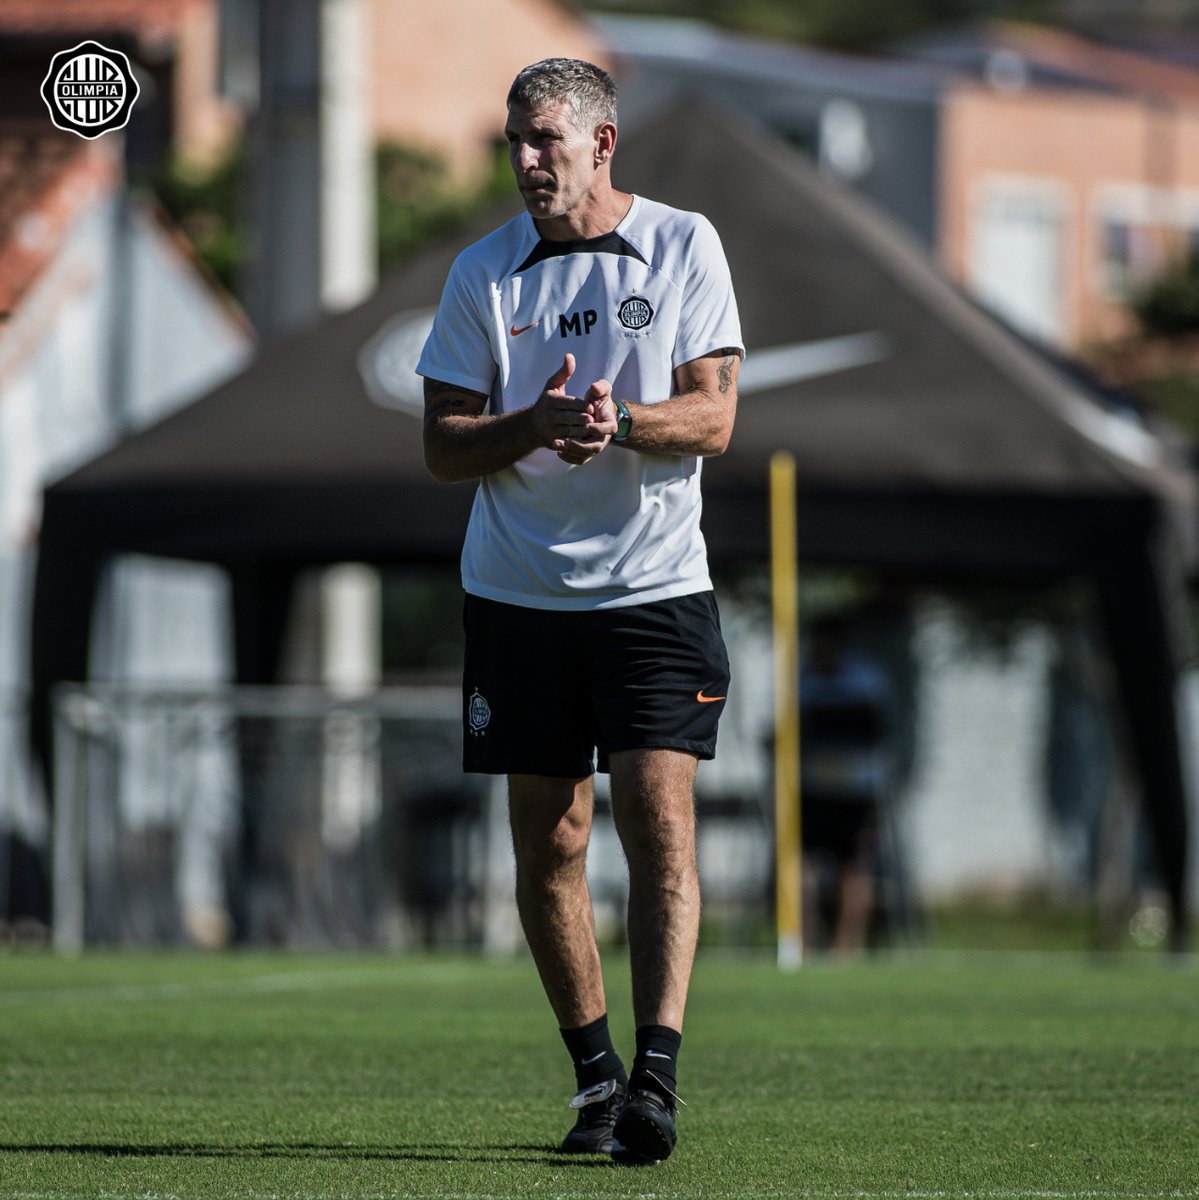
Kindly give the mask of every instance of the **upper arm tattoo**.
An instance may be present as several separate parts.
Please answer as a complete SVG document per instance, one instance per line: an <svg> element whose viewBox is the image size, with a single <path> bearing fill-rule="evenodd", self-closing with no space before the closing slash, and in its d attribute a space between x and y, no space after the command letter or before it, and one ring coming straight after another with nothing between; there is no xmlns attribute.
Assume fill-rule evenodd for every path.
<svg viewBox="0 0 1199 1200"><path fill-rule="evenodd" d="M674 380L679 393L698 389L709 390L714 388L722 396L727 396L732 392L735 398L735 390L737 367L743 354L738 347L726 347L703 355L699 358L676 369ZM713 367L716 371L713 379Z"/></svg>
<svg viewBox="0 0 1199 1200"><path fill-rule="evenodd" d="M718 371L719 390L722 395L727 394L734 382L734 369L739 360L739 354L734 350L726 349L721 352L723 356Z"/></svg>

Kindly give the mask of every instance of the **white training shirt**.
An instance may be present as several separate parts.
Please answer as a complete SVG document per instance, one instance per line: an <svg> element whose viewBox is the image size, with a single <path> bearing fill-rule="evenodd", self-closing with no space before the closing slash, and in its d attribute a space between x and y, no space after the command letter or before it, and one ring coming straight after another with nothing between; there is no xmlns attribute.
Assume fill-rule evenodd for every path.
<svg viewBox="0 0 1199 1200"><path fill-rule="evenodd" d="M524 213L463 251L452 266L433 327L416 368L419 375L490 396L490 411L497 415L533 405L568 351L576 357L576 370L565 391L580 398L592 382L605 377L619 398L649 405L671 396L673 368L727 346L743 353L739 319L726 260L718 236L706 218L635 196L630 211L611 234L568 243L542 240L531 217ZM647 603L711 589L701 528L700 459L653 456L612 444L587 464L571 466L544 448L480 480L461 558L464 589L481 597L532 608L583 610Z"/></svg>

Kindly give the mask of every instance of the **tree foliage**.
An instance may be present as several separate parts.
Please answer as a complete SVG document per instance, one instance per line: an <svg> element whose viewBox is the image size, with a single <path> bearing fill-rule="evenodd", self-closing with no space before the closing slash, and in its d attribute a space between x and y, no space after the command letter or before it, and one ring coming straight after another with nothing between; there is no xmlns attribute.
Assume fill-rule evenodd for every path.
<svg viewBox="0 0 1199 1200"><path fill-rule="evenodd" d="M492 174L479 185L468 187L456 182L442 159L427 151L396 143L383 143L376 149L376 211L379 266L383 269L407 256L423 243L465 221L482 206L512 188L511 173L498 161Z"/></svg>
<svg viewBox="0 0 1199 1200"><path fill-rule="evenodd" d="M432 153L396 143L383 143L375 151L375 191L378 264L381 270L407 256L423 243L447 231L512 188L510 171L499 161L491 175L473 187L456 182L444 162ZM243 188L247 179L245 146L239 141L212 167L200 168L176 158L155 173L137 181L154 193L174 222L181 228L208 269L233 296L240 296L244 286L244 257L247 248Z"/></svg>
<svg viewBox="0 0 1199 1200"><path fill-rule="evenodd" d="M1106 358L1106 374L1115 375L1117 383L1138 395L1149 409L1164 416L1199 441L1199 251L1177 260L1128 297L1127 304L1140 329L1126 337L1099 349L1101 358Z"/></svg>
<svg viewBox="0 0 1199 1200"><path fill-rule="evenodd" d="M233 295L238 295L244 244L242 225L242 189L245 176L245 155L241 141L232 144L216 165L201 169L178 158L172 159L154 175L140 182L154 193L172 219L186 235L200 258L220 283Z"/></svg>
<svg viewBox="0 0 1199 1200"><path fill-rule="evenodd" d="M1131 298L1131 306L1143 330L1151 336L1176 337L1199 333L1199 252L1194 252L1174 263Z"/></svg>

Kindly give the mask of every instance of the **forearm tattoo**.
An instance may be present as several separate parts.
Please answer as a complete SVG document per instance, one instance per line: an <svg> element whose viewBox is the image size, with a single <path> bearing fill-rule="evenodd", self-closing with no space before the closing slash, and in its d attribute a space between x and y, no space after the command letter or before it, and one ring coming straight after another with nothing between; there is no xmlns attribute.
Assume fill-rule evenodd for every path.
<svg viewBox="0 0 1199 1200"><path fill-rule="evenodd" d="M460 394L460 390L455 388L448 384L427 378L424 382L424 397L427 410L431 411L447 407L454 408L463 408L466 404L466 398Z"/></svg>
<svg viewBox="0 0 1199 1200"><path fill-rule="evenodd" d="M467 392L463 389L434 379L425 378L423 386L426 418L448 412L468 410L472 408L472 398L476 394ZM480 399L487 399L479 394Z"/></svg>

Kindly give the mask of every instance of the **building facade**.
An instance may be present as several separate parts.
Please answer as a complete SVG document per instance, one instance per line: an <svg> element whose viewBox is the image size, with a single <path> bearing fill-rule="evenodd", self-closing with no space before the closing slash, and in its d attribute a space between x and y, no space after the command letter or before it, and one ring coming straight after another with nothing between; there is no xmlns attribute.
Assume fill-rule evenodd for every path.
<svg viewBox="0 0 1199 1200"><path fill-rule="evenodd" d="M938 255L950 274L987 305L1023 332L1061 349L1084 351L1135 331L1127 303L1135 291L1184 254L1199 251L1199 72L1159 64L1140 55L1093 46L1067 34L1000 27L979 78L956 81L943 94L940 115Z"/></svg>

